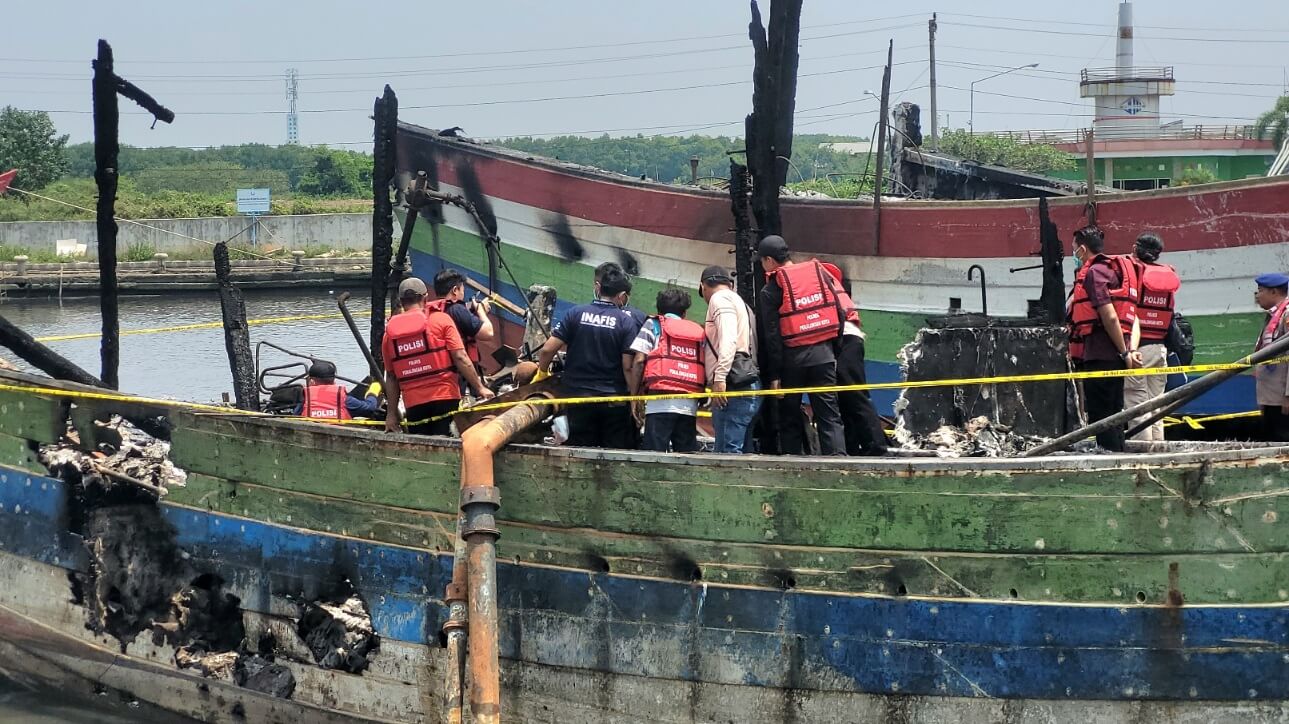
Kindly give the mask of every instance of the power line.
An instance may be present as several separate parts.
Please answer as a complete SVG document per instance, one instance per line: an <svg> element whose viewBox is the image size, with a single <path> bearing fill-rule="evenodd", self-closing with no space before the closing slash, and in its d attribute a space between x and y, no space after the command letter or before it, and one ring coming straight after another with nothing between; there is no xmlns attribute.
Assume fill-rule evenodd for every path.
<svg viewBox="0 0 1289 724"><path fill-rule="evenodd" d="M130 64L172 64L189 65L212 64L219 65L242 64L287 64L431 60L449 58L559 52L579 50L630 47L646 45L667 44L738 37L747 38L746 32L671 38L663 38L567 46L553 46L536 48L471 51L421 55L356 57L352 58L318 58L238 59L200 59L196 60L160 59L126 60ZM916 17L923 17L925 13L907 13L901 15L833 22L800 26L804 29L833 27L899 20ZM84 65L86 60L17 58L0 58L0 62L18 62L72 64ZM867 33L909 27L920 27L921 23L911 23L887 28L870 29L858 32Z"/></svg>
<svg viewBox="0 0 1289 724"><path fill-rule="evenodd" d="M989 91L977 90L973 92L978 94L1047 103L1081 107L1086 108L1086 104L1077 102L1048 99ZM1173 112L1168 115L1209 119L1216 117L1199 114L1190 114ZM969 89L945 84L942 84L938 87L965 92L969 92ZM1231 117L1232 120L1241 120L1252 121L1256 119L1251 118ZM1096 115L1094 114L1070 114L1074 115Z"/></svg>
<svg viewBox="0 0 1289 724"><path fill-rule="evenodd" d="M1108 28L1114 30L1117 26L1113 23L1097 23L1081 21L1048 19L1010 17L949 12L939 14L946 17L964 17L976 19L1009 21L1014 22L1065 25ZM1160 30L1171 30L1215 32L1289 33L1289 29L1247 28L1219 28L1188 26L1177 26L1143 25L1134 23L1134 28L1140 28Z"/></svg>
<svg viewBox="0 0 1289 724"><path fill-rule="evenodd" d="M1001 31L1013 31L1017 32L1051 34L1067 36L1104 37L1104 33L1096 33L1062 30L1054 30L1038 28L1025 28L957 22L946 23L944 24L961 27L980 28ZM1218 42L1231 44L1240 43L1281 44L1289 43L1289 39L1230 38L1195 37L1159 36L1140 38L1142 39L1187 42L1203 42L1207 43Z"/></svg>
<svg viewBox="0 0 1289 724"><path fill-rule="evenodd" d="M946 48L970 51L977 53L989 53L1022 56L1033 58L1040 54L1033 51L1026 51L1010 50L993 47L984 48L973 46L943 44L937 43L937 48ZM1196 66L1202 67L1237 68L1243 69L1258 68L1281 70L1284 65L1256 64L1236 64L1206 63L1187 61L1171 63L1176 67ZM1078 60L1086 62L1085 56L1055 54L1045 50L1040 53L1043 58L1057 58Z"/></svg>
<svg viewBox="0 0 1289 724"><path fill-rule="evenodd" d="M508 71L621 62L723 52L734 50L748 50L750 46L746 44L621 56L582 58L504 65L496 65L405 71L370 71L346 73L301 74L301 80L319 80L412 77L427 75L444 75L498 71ZM263 74L233 75L221 74L217 75L131 75L131 79L155 83L228 81L233 82L281 82L280 74L267 75ZM801 42L854 36L921 26L920 22L900 25L801 38ZM18 75L6 73L0 76L10 78L84 82L87 77L77 74L40 74Z"/></svg>
<svg viewBox="0 0 1289 724"><path fill-rule="evenodd" d="M643 89L624 91L608 91L598 93L497 100L415 105L399 105L404 110L417 110L478 107L524 103L533 103L629 96L735 86L752 84L752 80L748 78L735 81L674 87ZM176 115L201 116L229 116L280 115L290 112L279 110L236 111L194 111L178 110ZM819 77L882 68L885 64L800 74L799 78ZM344 108L300 109L301 114L371 112L370 107ZM48 109L31 109L53 114L92 114L92 110ZM894 65L925 63L925 60L900 61ZM122 115L151 115L145 112L122 112Z"/></svg>

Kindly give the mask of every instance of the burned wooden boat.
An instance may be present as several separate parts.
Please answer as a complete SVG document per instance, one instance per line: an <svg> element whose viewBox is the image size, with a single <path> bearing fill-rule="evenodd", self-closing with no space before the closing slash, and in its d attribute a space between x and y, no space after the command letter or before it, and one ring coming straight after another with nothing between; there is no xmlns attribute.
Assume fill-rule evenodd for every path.
<svg viewBox="0 0 1289 724"><path fill-rule="evenodd" d="M661 454L512 445L497 453L496 631L500 651L502 719L519 722L1273 721L1289 716L1289 571L1280 518L1289 514L1284 480L1289 448L1193 443L1122 455L1070 455L1022 459L839 459ZM70 692L115 691L205 721L438 721L451 664L444 634L462 494L461 442L158 404L6 371L0 377L0 639L4 670L58 683ZM117 415L167 436L170 479L152 478L125 449ZM94 474L127 457L137 465ZM473 720L496 720L497 711L476 711Z"/></svg>

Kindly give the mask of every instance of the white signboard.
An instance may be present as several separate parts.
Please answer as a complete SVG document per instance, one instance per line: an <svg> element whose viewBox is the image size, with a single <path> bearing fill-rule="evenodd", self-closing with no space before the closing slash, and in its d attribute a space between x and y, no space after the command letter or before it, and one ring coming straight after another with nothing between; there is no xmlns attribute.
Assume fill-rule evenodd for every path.
<svg viewBox="0 0 1289 724"><path fill-rule="evenodd" d="M256 188L254 189L238 189L236 196L237 213L242 214L266 214L270 212L270 188Z"/></svg>

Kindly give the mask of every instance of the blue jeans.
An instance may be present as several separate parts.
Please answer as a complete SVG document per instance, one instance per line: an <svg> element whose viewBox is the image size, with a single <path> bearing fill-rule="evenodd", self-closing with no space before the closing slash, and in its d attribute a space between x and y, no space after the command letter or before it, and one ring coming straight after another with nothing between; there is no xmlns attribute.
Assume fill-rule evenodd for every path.
<svg viewBox="0 0 1289 724"><path fill-rule="evenodd" d="M750 447L750 436L751 424L761 404L761 398L753 396L742 396L725 398L725 407L712 409L712 419L715 435L715 453L743 453L746 447ZM746 390L756 390L760 388L758 383L754 383Z"/></svg>

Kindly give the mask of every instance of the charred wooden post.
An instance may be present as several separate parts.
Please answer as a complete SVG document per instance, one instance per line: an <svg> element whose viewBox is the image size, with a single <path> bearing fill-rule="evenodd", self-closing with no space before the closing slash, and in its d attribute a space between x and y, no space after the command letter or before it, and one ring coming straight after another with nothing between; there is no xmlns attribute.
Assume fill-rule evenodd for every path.
<svg viewBox="0 0 1289 724"><path fill-rule="evenodd" d="M0 315L0 344L11 350L20 358L45 373L57 379L67 380L96 387L105 387L105 383L36 340L20 328Z"/></svg>
<svg viewBox="0 0 1289 724"><path fill-rule="evenodd" d="M392 313L396 314L400 312L397 288L407 274L407 258L414 229L421 207L427 203L428 178L426 172L418 171L415 178L405 191L404 196L407 209L402 229L400 243L389 264L388 288Z"/></svg>
<svg viewBox="0 0 1289 724"><path fill-rule="evenodd" d="M94 72L92 84L95 158L95 177L98 195L96 206L102 335L101 340L101 375L103 384L114 389L119 386L119 313L116 269L117 259L117 227L114 211L118 183L119 121L118 93L134 101L154 115L154 121L172 122L175 115L142 90L115 74L112 48L105 40L99 39L97 57L92 63Z"/></svg>
<svg viewBox="0 0 1289 724"><path fill-rule="evenodd" d="M1086 129L1085 144L1086 188L1087 199L1085 209L1087 225L1095 226L1097 222L1096 195L1095 152L1095 136L1093 128Z"/></svg>
<svg viewBox="0 0 1289 724"><path fill-rule="evenodd" d="M759 237L783 233L779 204L779 190L786 182L792 150L793 119L799 57L798 49L802 0L776 0L771 4L768 28L764 25L757 3L752 0L749 33L755 56L753 107L745 122L748 166L752 181L752 210L756 218Z"/></svg>
<svg viewBox="0 0 1289 724"><path fill-rule="evenodd" d="M873 227L874 254L881 254L881 197L886 188L883 170L883 163L886 152L890 86L893 56L893 41L889 41L887 62L884 70L880 100L880 115L875 156L875 171L873 207Z"/></svg>
<svg viewBox="0 0 1289 724"><path fill-rule="evenodd" d="M100 288L101 327L102 331L100 352L102 381L108 387L115 389L119 387L119 313L117 293L116 256L117 225L114 216L114 208L118 182L118 132L119 112L112 49L106 41L98 40L98 58L94 61L93 98L95 169L97 192L96 210Z"/></svg>
<svg viewBox="0 0 1289 724"><path fill-rule="evenodd" d="M227 244L222 242L214 247L215 272L218 282L225 341L232 376L237 408L245 410L259 410L259 402L252 348L250 343L245 302L240 290L231 283L231 266Z"/></svg>
<svg viewBox="0 0 1289 724"><path fill-rule="evenodd" d="M755 307L755 301L761 276L756 274L754 267L756 263L755 252L757 241L750 219L750 189L751 183L748 168L731 158L730 163L730 182L729 189L734 220L734 232L735 278L738 293L749 306Z"/></svg>
<svg viewBox="0 0 1289 724"><path fill-rule="evenodd" d="M1039 198L1039 235L1043 277L1040 301L1045 320L1050 324L1058 325L1063 324L1065 313L1065 286L1063 272L1063 246L1058 236L1057 226L1050 218L1048 202L1044 196Z"/></svg>
<svg viewBox="0 0 1289 724"><path fill-rule="evenodd" d="M381 362L381 344L384 336L385 318L384 313L392 256L393 208L390 193L395 178L396 159L397 97L390 86L386 85L382 96L375 100L372 192L373 196L373 221L371 303L370 348L376 361Z"/></svg>

